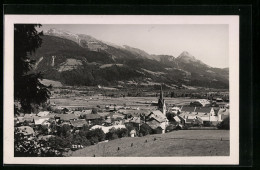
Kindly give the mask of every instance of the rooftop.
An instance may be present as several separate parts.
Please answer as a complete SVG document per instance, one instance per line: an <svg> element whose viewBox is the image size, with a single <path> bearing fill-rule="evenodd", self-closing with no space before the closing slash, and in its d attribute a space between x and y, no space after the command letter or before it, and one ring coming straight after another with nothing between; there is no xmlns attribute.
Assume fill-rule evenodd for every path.
<svg viewBox="0 0 260 170"><path fill-rule="evenodd" d="M197 108L193 107L187 106L183 106L181 109L182 112L192 112Z"/></svg>
<svg viewBox="0 0 260 170"><path fill-rule="evenodd" d="M102 117L98 114L86 114L85 117L86 120L90 120L99 119Z"/></svg>
<svg viewBox="0 0 260 170"><path fill-rule="evenodd" d="M71 120L70 122L73 127L82 127L86 124L88 124L86 120L84 119L80 119L78 120L73 120L75 121Z"/></svg>

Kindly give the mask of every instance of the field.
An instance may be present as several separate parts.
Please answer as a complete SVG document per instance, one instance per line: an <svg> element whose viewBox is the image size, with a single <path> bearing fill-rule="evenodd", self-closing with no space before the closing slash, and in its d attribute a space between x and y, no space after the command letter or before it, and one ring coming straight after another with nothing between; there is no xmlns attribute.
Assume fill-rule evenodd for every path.
<svg viewBox="0 0 260 170"><path fill-rule="evenodd" d="M178 156L228 156L230 151L229 150L230 143L229 140L229 131L223 130L181 130L179 131L174 131L169 133L163 134L150 135L143 137L138 137L132 138L130 137L113 140L106 143L101 143L87 147L83 149L72 152L69 152L64 156L81 157L139 157Z"/></svg>
<svg viewBox="0 0 260 170"><path fill-rule="evenodd" d="M154 97L125 97L111 98L100 96L90 96L78 97L74 96L76 97L62 98L54 98L50 99L51 103L55 102L56 105L63 107L88 107L90 108L95 107L98 105L102 108L104 108L106 104L107 105L113 105L115 104L121 106L125 105L131 107L149 108L150 107L151 109L155 106L150 106L149 101L150 102L153 102L151 101L157 102L158 98ZM165 102L168 104L183 105L188 104L192 101L196 100L198 99L182 98L165 98Z"/></svg>

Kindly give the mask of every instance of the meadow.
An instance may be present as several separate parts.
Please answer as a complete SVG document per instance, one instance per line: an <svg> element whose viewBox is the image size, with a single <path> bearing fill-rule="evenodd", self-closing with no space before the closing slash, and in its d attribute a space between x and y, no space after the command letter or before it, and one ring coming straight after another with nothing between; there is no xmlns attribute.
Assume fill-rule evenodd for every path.
<svg viewBox="0 0 260 170"><path fill-rule="evenodd" d="M149 135L144 137L136 137L132 138L130 137L122 138L110 141L106 143L101 143L84 148L76 151L72 151L68 152L65 156L78 157L139 157L154 157L183 156L229 156L230 151L229 148L230 144L229 137L229 130L180 130L178 131L173 131L168 133L162 134Z"/></svg>
<svg viewBox="0 0 260 170"><path fill-rule="evenodd" d="M148 109L149 108L153 109L155 107L150 105L151 102L157 102L158 98L154 97L122 97L114 98L99 96L85 96L83 97L77 96L73 97L63 98L54 98L50 99L50 102L62 107L72 107L70 108L77 107L85 107L92 108L97 106L98 104L101 108L105 108L106 105L116 105L121 106L125 105L131 107L135 107L144 108ZM198 99L182 98L165 98L165 102L169 105L175 104L176 105L184 105L188 104L189 105L191 101L194 101Z"/></svg>

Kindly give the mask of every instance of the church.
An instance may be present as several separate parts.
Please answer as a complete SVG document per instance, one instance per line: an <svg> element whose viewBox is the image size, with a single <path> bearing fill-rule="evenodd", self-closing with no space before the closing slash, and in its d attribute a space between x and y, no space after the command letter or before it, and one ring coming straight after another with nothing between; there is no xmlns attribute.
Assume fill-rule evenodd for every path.
<svg viewBox="0 0 260 170"><path fill-rule="evenodd" d="M159 128L158 127L162 129L162 133L165 133L165 130L168 124L168 120L166 116L166 106L165 101L163 97L163 94L162 87L161 85L160 95L158 101L158 105L157 110L151 111L151 112L148 116L148 118L146 123L153 129Z"/></svg>
<svg viewBox="0 0 260 170"><path fill-rule="evenodd" d="M158 110L160 110L166 117L166 106L165 101L163 97L163 94L162 87L161 85L160 95L158 101Z"/></svg>

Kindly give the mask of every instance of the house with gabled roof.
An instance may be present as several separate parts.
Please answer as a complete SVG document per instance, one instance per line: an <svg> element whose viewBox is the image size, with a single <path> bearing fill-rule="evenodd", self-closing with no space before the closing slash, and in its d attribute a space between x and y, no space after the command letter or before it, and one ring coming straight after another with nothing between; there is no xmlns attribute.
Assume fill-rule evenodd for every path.
<svg viewBox="0 0 260 170"><path fill-rule="evenodd" d="M146 119L146 123L150 126L149 123L152 124L156 124L153 126L158 126L156 127L160 126L162 129L162 133L165 133L166 126L167 126L169 121L168 120L166 116L167 115L164 115L160 110L157 110L153 111L148 115ZM156 122L158 123L155 123Z"/></svg>

